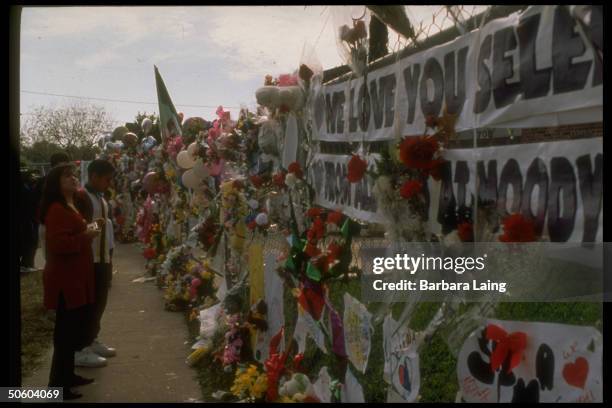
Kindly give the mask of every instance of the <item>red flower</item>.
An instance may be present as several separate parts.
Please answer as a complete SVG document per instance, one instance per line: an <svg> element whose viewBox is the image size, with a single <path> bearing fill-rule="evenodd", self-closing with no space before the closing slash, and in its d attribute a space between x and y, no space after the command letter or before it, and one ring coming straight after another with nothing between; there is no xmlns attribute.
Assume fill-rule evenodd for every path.
<svg viewBox="0 0 612 408"><path fill-rule="evenodd" d="M367 169L367 162L363 159L357 155L352 155L352 156L348 163L347 168L348 173L347 176L349 182L354 183L359 182L363 177Z"/></svg>
<svg viewBox="0 0 612 408"><path fill-rule="evenodd" d="M322 208L314 207L309 209L308 209L306 213L306 217L308 217L312 218L321 216L323 214L323 210Z"/></svg>
<svg viewBox="0 0 612 408"><path fill-rule="evenodd" d="M532 242L536 240L535 226L532 221L526 218L521 214L512 214L503 220L504 233L499 238L500 241L505 242Z"/></svg>
<svg viewBox="0 0 612 408"><path fill-rule="evenodd" d="M143 256L148 260L152 259L156 257L156 251L154 248L148 247L150 248L146 248L143 252Z"/></svg>
<svg viewBox="0 0 612 408"><path fill-rule="evenodd" d="M431 169L429 169L429 174L434 180L439 181L442 179L442 171L443 165L445 161L442 159L438 159L433 162Z"/></svg>
<svg viewBox="0 0 612 408"><path fill-rule="evenodd" d="M459 224L457 228L457 231L461 241L466 242L473 242L474 239L473 234L473 227L471 223L467 222L462 222L464 223Z"/></svg>
<svg viewBox="0 0 612 408"><path fill-rule="evenodd" d="M281 171L273 176L273 183L277 186L282 188L286 187L285 182L285 176L284 172Z"/></svg>
<svg viewBox="0 0 612 408"><path fill-rule="evenodd" d="M402 186L400 190L400 195L406 199L410 199L414 197L420 193L423 187L423 185L420 181L416 180L407 180Z"/></svg>
<svg viewBox="0 0 612 408"><path fill-rule="evenodd" d="M344 216L342 212L340 211L333 211L328 214L326 222L329 224L335 224L339 226L340 226L341 223Z"/></svg>
<svg viewBox="0 0 612 408"><path fill-rule="evenodd" d="M252 175L251 177L250 175L250 180L254 187L256 188L260 188L263 184L263 179L261 176L257 175Z"/></svg>
<svg viewBox="0 0 612 408"><path fill-rule="evenodd" d="M498 369L509 356L510 361L506 372L511 373L512 369L519 365L521 361L523 353L526 348L527 342L527 335L523 332L514 332L510 334L500 327L492 324L489 324L486 328L485 336L487 340L491 340L496 342L496 346L491 355L490 362L491 370L494 371Z"/></svg>
<svg viewBox="0 0 612 408"><path fill-rule="evenodd" d="M250 230L254 230L257 226L257 224L255 220L253 220L247 224L248 229Z"/></svg>
<svg viewBox="0 0 612 408"><path fill-rule="evenodd" d="M322 294L319 290L308 288L302 288L298 297L298 302L302 308L312 316L314 320L319 321L321 317L325 304Z"/></svg>
<svg viewBox="0 0 612 408"><path fill-rule="evenodd" d="M297 371L298 370L300 369L300 365L304 358L304 354L303 353L299 353L295 355L293 359L294 367Z"/></svg>
<svg viewBox="0 0 612 408"><path fill-rule="evenodd" d="M293 173L296 177L301 178L299 179L303 178L303 172L298 162L292 162L288 167L288 171L289 173Z"/></svg>
<svg viewBox="0 0 612 408"><path fill-rule="evenodd" d="M399 147L400 153L400 159L407 167L411 168L428 170L438 164L434 157L439 148L438 143L433 136L413 136L404 138Z"/></svg>
<svg viewBox="0 0 612 408"><path fill-rule="evenodd" d="M315 257L319 255L320 254L320 250L317 248L316 244L314 244L310 242L308 242L304 249L304 253L305 253L310 257Z"/></svg>
<svg viewBox="0 0 612 408"><path fill-rule="evenodd" d="M317 217L318 218L315 218L313 223L307 234L308 239L311 240L319 240L323 238L325 230L324 224L321 218Z"/></svg>

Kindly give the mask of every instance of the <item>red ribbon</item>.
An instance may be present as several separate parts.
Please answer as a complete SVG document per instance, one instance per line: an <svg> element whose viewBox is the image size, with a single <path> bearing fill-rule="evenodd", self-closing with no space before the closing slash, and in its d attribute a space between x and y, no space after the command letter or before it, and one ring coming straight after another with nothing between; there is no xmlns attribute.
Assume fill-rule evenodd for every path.
<svg viewBox="0 0 612 408"><path fill-rule="evenodd" d="M492 371L497 370L509 356L510 358L510 363L507 369L508 374L514 368L520 364L522 356L527 344L527 335L523 332L514 332L510 334L500 327L492 324L489 324L486 329L486 339L496 342L496 346L491 355L490 359L490 363Z"/></svg>

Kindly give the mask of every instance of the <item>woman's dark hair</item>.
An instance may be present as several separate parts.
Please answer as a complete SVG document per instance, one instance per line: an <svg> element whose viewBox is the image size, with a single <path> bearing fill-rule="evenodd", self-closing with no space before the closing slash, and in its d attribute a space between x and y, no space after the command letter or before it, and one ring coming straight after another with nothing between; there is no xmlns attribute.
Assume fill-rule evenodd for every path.
<svg viewBox="0 0 612 408"><path fill-rule="evenodd" d="M40 221L44 224L45 217L49 209L53 203L58 202L65 206L67 206L64 195L62 193L60 180L65 171L69 169L74 173L75 171L75 166L70 163L67 163L58 165L52 169L46 177L45 183L43 189L42 198L40 208Z"/></svg>

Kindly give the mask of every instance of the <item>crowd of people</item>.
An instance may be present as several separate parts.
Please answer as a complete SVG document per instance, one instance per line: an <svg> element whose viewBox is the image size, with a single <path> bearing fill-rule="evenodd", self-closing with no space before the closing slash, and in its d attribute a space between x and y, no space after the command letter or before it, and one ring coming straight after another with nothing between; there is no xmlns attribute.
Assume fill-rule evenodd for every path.
<svg viewBox="0 0 612 408"><path fill-rule="evenodd" d="M22 180L22 230L21 271L33 270L36 251L39 245L44 252L45 263L43 272L44 302L46 309L55 311L55 325L53 339L53 355L49 378L49 387L62 387L65 401L83 396L73 388L89 384L95 380L75 374L75 366L94 367L103 367L107 365L107 359L116 355L116 350L98 340L113 273L114 225L112 219L113 211L107 200L116 169L110 161L103 159L92 160L87 167L88 179L84 186L80 185L77 168L66 154L60 153L50 157L51 169L47 175L35 181L26 173Z"/></svg>

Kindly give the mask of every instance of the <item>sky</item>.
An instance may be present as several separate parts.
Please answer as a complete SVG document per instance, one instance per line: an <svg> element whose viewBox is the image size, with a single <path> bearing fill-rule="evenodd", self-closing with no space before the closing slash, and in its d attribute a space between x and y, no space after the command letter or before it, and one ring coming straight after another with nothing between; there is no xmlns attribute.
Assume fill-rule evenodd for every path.
<svg viewBox="0 0 612 408"><path fill-rule="evenodd" d="M118 125L133 120L138 112L158 112L153 66L157 65L177 109L187 117L198 116L212 120L217 106L221 105L236 115L242 105L254 110L256 89L262 85L266 74L276 75L293 72L298 67L306 43L312 50L324 70L343 64L336 42L334 25L342 14L340 6L269 6L247 7L223 6L161 7L31 7L23 9L21 25L21 113L26 117L33 108L40 105L58 107L74 103L80 99L45 95L38 93L131 101L138 103L92 100L80 100L103 106ZM408 16L414 21L431 21L431 15L442 6L407 6ZM403 45L396 34L390 29L389 44L392 50ZM354 7L356 15L363 12L363 7Z"/></svg>

